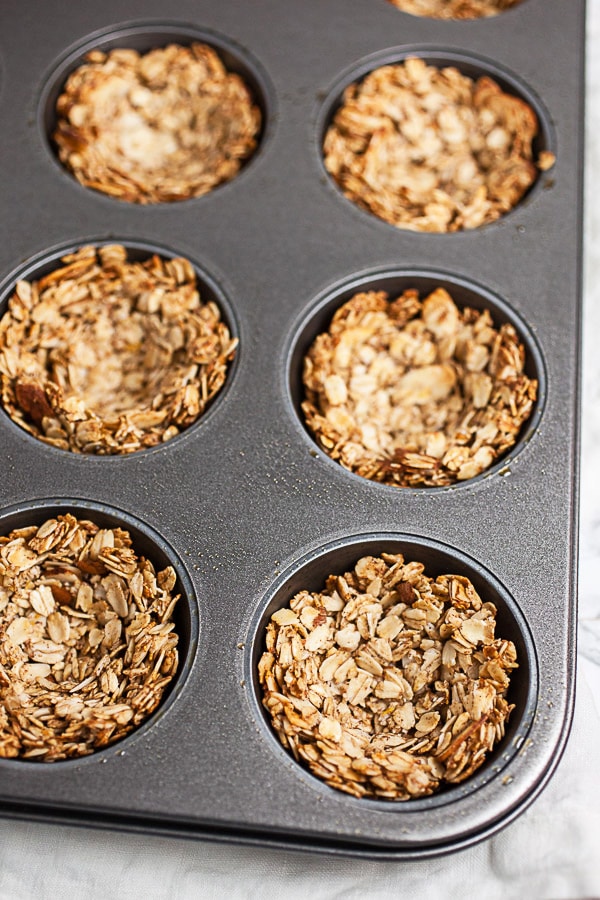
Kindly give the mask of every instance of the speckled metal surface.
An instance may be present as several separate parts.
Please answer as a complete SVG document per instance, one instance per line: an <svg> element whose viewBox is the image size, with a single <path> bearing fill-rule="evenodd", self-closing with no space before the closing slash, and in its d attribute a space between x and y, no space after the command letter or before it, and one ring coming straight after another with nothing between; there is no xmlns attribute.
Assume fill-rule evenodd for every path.
<svg viewBox="0 0 600 900"><path fill-rule="evenodd" d="M1 414L2 480L1 533L58 507L128 522L159 559L173 558L188 605L182 619L184 662L175 690L144 728L102 753L52 765L0 760L0 813L370 856L408 858L443 852L478 841L515 817L539 793L558 761L567 736L574 691L574 662L580 291L584 1L531 0L494 19L452 23L408 17L383 0L258 0L251 4L172 0L167 9L157 0L71 4L4 4L0 39L1 191L0 279L4 299L18 273L35 273L63 248L114 239L190 257L240 339L239 355L223 393L199 423L165 446L119 459L69 455L36 442ZM403 804L357 800L329 789L298 766L280 747L261 712L254 673L266 615L301 582L344 567L365 550L404 546L432 568L469 572L497 601L505 632L517 640L523 665L515 679L515 711L507 739L472 780L436 796ZM447 490L400 490L372 484L344 471L319 451L297 417L299 354L327 310L355 284L398 284L431 278L454 286L459 295L492 308L498 319L513 319L525 338L542 388L538 409L520 447L486 475ZM490 71L533 103L543 123L541 143L557 153L557 162L519 207L500 221L471 232L443 236L402 232L353 207L329 181L319 154L320 135L341 88L354 75L411 52L460 65L468 72ZM215 45L250 81L264 110L265 124L260 150L235 181L196 201L139 208L84 189L59 167L48 140L52 99L85 48L102 45L149 47L198 37Z"/></svg>

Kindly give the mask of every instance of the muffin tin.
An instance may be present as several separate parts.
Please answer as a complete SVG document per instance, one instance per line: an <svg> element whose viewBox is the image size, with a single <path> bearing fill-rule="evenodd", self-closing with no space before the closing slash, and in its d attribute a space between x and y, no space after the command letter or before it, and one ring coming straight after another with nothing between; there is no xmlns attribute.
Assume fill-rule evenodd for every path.
<svg viewBox="0 0 600 900"><path fill-rule="evenodd" d="M467 846L508 824L536 797L556 767L568 734L574 691L574 666L582 174L584 0L527 0L495 18L451 23L409 16L383 0L265 1L239 6L204 0L173 0L168 17L158 0L80 4L67 12L54 0L38 11L23 3L6 12L0 55L0 104L4 124L2 206L6 226L0 252L3 305L17 277L35 277L62 253L86 243L121 242L136 252L188 256L241 344L223 390L200 421L163 446L121 457L81 456L43 445L0 413L4 461L1 533L67 509L98 522L127 526L153 561L175 565L180 590L181 670L167 699L143 726L118 743L82 759L47 764L0 759L0 812L5 815L381 858L420 858ZM388 550L425 562L429 576L449 571L465 574L498 605L499 633L516 642L520 661L509 695L515 705L507 735L483 767L464 783L417 801L401 803L355 799L332 790L301 768L276 740L261 707L256 672L267 617L302 587L317 588L327 574L340 573L362 555ZM333 310L356 289L417 287L435 282L448 286L457 301L490 307L496 322L513 321L528 349L530 372L541 380L536 410L514 450L486 473L452 488L400 489L374 484L347 472L319 451L299 417L301 355ZM319 144L343 86L375 66L413 54L457 66L469 75L485 70L532 103L541 121L540 146L558 157L518 207L499 221L472 231L437 235L401 231L356 208L341 195L324 170ZM140 49L189 40L207 41L249 82L264 116L259 149L234 180L200 199L141 208L83 188L59 165L50 142L53 103L68 73L91 47L131 46Z"/></svg>

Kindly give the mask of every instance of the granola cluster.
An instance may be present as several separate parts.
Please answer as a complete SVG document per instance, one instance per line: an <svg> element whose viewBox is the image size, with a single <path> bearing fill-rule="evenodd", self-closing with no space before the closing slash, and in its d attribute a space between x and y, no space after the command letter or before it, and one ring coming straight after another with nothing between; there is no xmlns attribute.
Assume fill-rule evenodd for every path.
<svg viewBox="0 0 600 900"><path fill-rule="evenodd" d="M57 103L57 125L53 136L60 159L83 185L120 199L143 204L177 201L200 196L234 177L256 148L261 124L261 115L241 77L225 68L217 53L207 45L194 43L190 46L169 45L141 55L133 49L116 49L106 53L96 49L87 55L86 62L71 74Z"/></svg>
<svg viewBox="0 0 600 900"><path fill-rule="evenodd" d="M0 539L0 756L47 762L86 755L123 737L144 721L156 708L178 669L178 639L172 615L179 596L173 593L177 578L171 566L157 573L151 562L135 552L129 532L120 528L102 528L68 513L45 521L42 525L17 529Z"/></svg>
<svg viewBox="0 0 600 900"><path fill-rule="evenodd" d="M35 282L19 281L0 325L0 368L2 405L14 421L36 437L61 449L92 454L125 454L166 442L195 421L222 387L237 344L220 318L220 311L213 302L201 303L192 265L184 258L163 259L155 255L144 261L128 261L126 249L118 244L96 248L88 246L62 258L64 264Z"/></svg>
<svg viewBox="0 0 600 900"><path fill-rule="evenodd" d="M517 665L515 647L510 641L495 637L496 607L482 600L467 577L452 575L426 577L422 563L405 561L402 555L385 553L360 559L352 571L328 577L322 592L300 591L287 606L274 613L267 627L266 649L258 665L264 705L280 740L310 771L331 786L355 796L403 800L431 794L443 784L458 783L469 777L503 736L512 705L505 699L511 672Z"/></svg>
<svg viewBox="0 0 600 900"><path fill-rule="evenodd" d="M494 16L522 2L522 0L389 0L394 6L403 11L414 15L442 19L469 19Z"/></svg>
<svg viewBox="0 0 600 900"><path fill-rule="evenodd" d="M384 291L359 292L337 310L327 331L317 336L305 357L303 379L305 398L302 408L307 425L324 451L348 470L371 480L399 487L444 486L469 479L486 470L515 443L522 427L531 414L537 393L537 382L525 375L525 349L511 324L495 327L488 310L459 309L445 289L439 287L421 301L417 290L409 289L391 302Z"/></svg>
<svg viewBox="0 0 600 900"><path fill-rule="evenodd" d="M515 206L538 177L538 169L549 169L555 163L553 154L544 150L534 164L532 143L538 131L537 117L528 103L505 92L487 75L474 81L453 67L437 68L418 58L409 58L402 63L379 68L348 87L324 139L324 164L345 195L362 208L399 228L427 232L451 232L475 228L495 220Z"/></svg>

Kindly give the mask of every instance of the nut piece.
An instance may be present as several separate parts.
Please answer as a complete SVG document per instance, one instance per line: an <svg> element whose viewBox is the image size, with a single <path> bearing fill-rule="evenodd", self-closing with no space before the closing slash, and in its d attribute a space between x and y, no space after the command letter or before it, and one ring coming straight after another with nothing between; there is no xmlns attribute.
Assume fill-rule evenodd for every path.
<svg viewBox="0 0 600 900"><path fill-rule="evenodd" d="M495 328L488 310L459 309L445 289L439 287L421 301L417 291L410 289L391 302L386 293L373 291L357 294L337 310L327 331L317 336L304 360L303 382L306 398L302 405L306 423L325 452L346 468L366 478L399 487L442 486L477 476L514 445L522 427L531 414L537 393L537 382L524 374L525 350L511 324Z"/></svg>
<svg viewBox="0 0 600 900"><path fill-rule="evenodd" d="M93 523L67 514L46 520L41 526L22 527L0 538L0 756L47 762L82 756L122 738L145 720L156 709L178 669L178 637L172 617L178 597L167 587L175 584L175 574L171 566L157 574L151 562L134 552L129 532L120 528L101 530Z"/></svg>
<svg viewBox="0 0 600 900"><path fill-rule="evenodd" d="M496 610L492 603L483 601L467 577L452 575L426 577L422 563L406 562L401 554L382 554L381 558L365 557L342 576L330 575L321 592L300 591L287 607L274 614L266 630L266 650L259 661L258 672L265 706L281 743L314 774L333 787L358 797L377 797L392 800L404 800L434 793L442 783L460 783L476 770L503 735L512 707L506 699L510 673L517 666L515 645L494 635ZM376 566L379 575L372 581L368 570ZM350 633L356 634L356 642L347 640Z"/></svg>
<svg viewBox="0 0 600 900"><path fill-rule="evenodd" d="M532 142L538 131L537 116L523 100L503 92L496 82L484 75L475 82L453 67L438 69L417 58L408 58L401 64L383 66L369 73L362 82L349 85L324 139L324 164L347 198L366 210L400 228L428 232L451 232L473 228L494 221L516 205L537 178L538 168L549 169L555 158L546 151L537 169L533 162Z"/></svg>
<svg viewBox="0 0 600 900"><path fill-rule="evenodd" d="M388 0L402 11L415 15L443 19L468 19L493 16L518 4L522 0Z"/></svg>
<svg viewBox="0 0 600 900"><path fill-rule="evenodd" d="M213 301L202 304L191 264L185 259L161 259L157 254L142 262L128 261L126 250L120 245L85 247L63 258L63 265L34 283L18 282L0 324L1 403L14 421L37 438L62 449L91 454L126 454L167 441L194 422L221 388L237 346Z"/></svg>
<svg viewBox="0 0 600 900"><path fill-rule="evenodd" d="M57 127L53 136L60 159L82 184L122 200L143 204L176 201L201 196L237 174L242 164L255 150L261 119L260 111L252 102L248 89L240 76L227 70L213 49L203 44L195 43L188 47L173 45L152 50L144 55L130 49L116 49L106 53L96 50L87 55L86 62L69 76L63 93L57 101Z"/></svg>

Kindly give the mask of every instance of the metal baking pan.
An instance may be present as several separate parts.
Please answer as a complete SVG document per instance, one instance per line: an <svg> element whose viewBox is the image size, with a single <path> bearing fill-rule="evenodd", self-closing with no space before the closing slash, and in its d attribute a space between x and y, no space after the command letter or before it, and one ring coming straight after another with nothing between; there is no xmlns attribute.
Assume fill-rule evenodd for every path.
<svg viewBox="0 0 600 900"><path fill-rule="evenodd" d="M241 342L238 357L221 395L201 421L164 446L125 457L100 458L69 454L41 444L0 414L3 463L1 533L67 508L103 523L122 522L159 563L167 559L176 567L185 602L180 617L182 669L168 699L144 726L101 753L48 765L16 760L0 760L0 813L15 816L383 858L419 858L471 845L511 821L536 797L555 769L567 739L574 695L582 194L584 0L530 0L492 19L447 23L403 14L384 0L258 0L251 4L224 4L211 0L173 0L168 10L157 0L76 4L67 13L56 0L39 7L30 2L5 7L0 45L0 106L3 120L0 267L3 303L17 276L45 271L64 249L116 239L136 249L190 257ZM480 770L462 784L422 800L396 803L355 799L324 786L282 749L262 713L255 671L268 615L300 586L316 586L328 572L340 572L366 551L403 549L427 563L429 574L450 570L467 574L496 601L504 633L517 643L521 664L512 697L516 707L505 739ZM300 356L321 324L355 287L432 283L452 285L455 297L491 307L499 321L516 321L542 389L535 414L516 449L484 475L447 489L394 489L350 475L318 449L298 417ZM410 54L457 65L467 73L490 72L533 104L542 124L540 140L558 159L518 207L497 222L469 232L437 235L400 231L356 208L344 198L325 173L320 151L321 135L344 85L377 65ZM248 79L264 117L260 149L235 180L196 200L141 208L83 188L59 166L51 145L52 105L69 70L95 45L145 48L199 38L213 45Z"/></svg>

